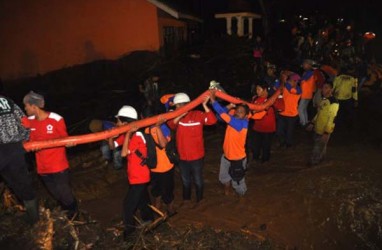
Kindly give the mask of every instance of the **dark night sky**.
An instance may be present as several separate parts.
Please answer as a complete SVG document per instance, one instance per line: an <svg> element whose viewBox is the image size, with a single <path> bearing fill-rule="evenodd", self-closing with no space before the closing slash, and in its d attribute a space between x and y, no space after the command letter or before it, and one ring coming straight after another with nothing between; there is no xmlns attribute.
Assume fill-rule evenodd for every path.
<svg viewBox="0 0 382 250"><path fill-rule="evenodd" d="M292 15L301 14L307 14L308 15L316 13L333 18L342 17L349 22L354 21L360 29L364 31L369 30L377 31L382 29L380 27L381 20L380 13L380 8L378 8L376 0L350 0L346 1L330 0L263 0L270 8L270 16L274 18L287 18ZM257 0L177 0L178 3L182 2L195 13L202 17L207 21L213 18L213 14L231 11L251 10L258 13L261 13L260 5Z"/></svg>

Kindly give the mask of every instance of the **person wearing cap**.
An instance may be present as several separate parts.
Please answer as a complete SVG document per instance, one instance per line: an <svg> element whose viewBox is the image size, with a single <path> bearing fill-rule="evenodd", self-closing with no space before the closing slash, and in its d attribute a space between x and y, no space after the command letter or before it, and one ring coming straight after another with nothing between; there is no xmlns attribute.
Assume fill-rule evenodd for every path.
<svg viewBox="0 0 382 250"><path fill-rule="evenodd" d="M78 209L77 201L73 194L69 181L69 165L66 154L66 147L56 147L54 148L41 149L35 148L31 150L35 152L37 167L37 172L48 190L51 194L60 204L62 209L67 211L68 218L72 218L77 213ZM50 140L69 136L68 135L65 122L63 117L55 113L44 110L45 105L45 101L43 96L37 93L31 91L24 97L23 101L28 118L24 123L24 126L30 130L30 141ZM68 144L67 147L75 145L72 144Z"/></svg>
<svg viewBox="0 0 382 250"><path fill-rule="evenodd" d="M129 188L123 202L123 222L125 227L124 234L125 240L136 230L134 215L139 209L141 218L145 224L151 222L153 219L153 214L151 208L149 207L150 201L148 190L148 186L150 182L150 171L145 162L145 158L147 157L147 151L146 142L143 133L135 127L131 127L127 133L114 138L109 139L110 145L112 147L122 146L121 156L127 158L127 164L126 166ZM116 116L117 120L117 126L123 126L132 123L138 119L138 115L135 109L131 106L125 105L118 112Z"/></svg>
<svg viewBox="0 0 382 250"><path fill-rule="evenodd" d="M167 146L171 146L175 149L175 144L168 145L169 143L173 143L171 135L171 131L165 122L166 121L161 115L156 124L148 127L144 131L147 136L151 136L153 140L155 145L156 159L156 166L150 169L151 173L151 181L150 185L151 187L150 191L153 198L154 206L159 209L163 208L162 207L162 201L166 208L168 216L176 215L176 213L174 206L174 162L172 162L168 156L167 151Z"/></svg>
<svg viewBox="0 0 382 250"><path fill-rule="evenodd" d="M175 144L172 137L171 131L165 122L166 122L163 116L159 116L156 124L145 128L144 132L147 136L151 136L155 146L156 166L150 169L151 174L150 179L151 179L150 186L151 187L150 192L152 196L154 205L158 209L162 209L162 201L166 207L168 216L172 216L176 214L174 207L174 162L172 162L168 156L166 147L171 146L174 150ZM174 94L168 94L161 97L160 101L165 107L167 112L171 108L174 96ZM147 118L150 116L146 116L142 113L142 118ZM159 114L151 114L155 116Z"/></svg>
<svg viewBox="0 0 382 250"><path fill-rule="evenodd" d="M306 129L310 131L314 129L315 134L314 135L314 144L309 164L312 166L319 164L324 158L326 154L327 145L331 134L333 133L335 125L334 121L336 116L339 109L339 104L336 98L332 95L333 91L333 87L332 83L327 82L323 84L322 93L322 99L320 104L316 115Z"/></svg>
<svg viewBox="0 0 382 250"><path fill-rule="evenodd" d="M290 148L293 144L293 136L296 123L298 116L298 102L300 98L301 94L301 88L297 85L301 78L297 73L293 73L288 76L288 79L283 90L284 110L279 113L279 123L277 129L277 134L279 137L281 147L285 146Z"/></svg>
<svg viewBox="0 0 382 250"><path fill-rule="evenodd" d="M15 194L17 198L23 201L26 211L27 219L29 223L33 224L38 221L39 217L38 204L32 184L32 179L28 172L28 165L26 161L25 151L23 147L23 141L28 139L29 135L28 131L23 127L22 122L26 117L21 108L10 99L0 94L0 176Z"/></svg>
<svg viewBox="0 0 382 250"><path fill-rule="evenodd" d="M302 66L304 70L300 83L301 91L302 91L301 96L298 107L298 113L300 120L300 124L303 128L304 127L308 124L309 120L308 113L308 106L313 97L313 93L315 92L316 88L316 76L315 78L313 67L314 61L309 59L305 59L302 65Z"/></svg>
<svg viewBox="0 0 382 250"><path fill-rule="evenodd" d="M163 95L160 99L160 102L165 106L165 110L166 112L171 111L174 104L173 103L173 99L174 101L175 94L167 94Z"/></svg>
<svg viewBox="0 0 382 250"><path fill-rule="evenodd" d="M174 130L176 130L176 144L180 159L179 164L183 187L183 203L189 203L191 199L191 180L194 181L196 189L196 201L198 202L203 199L203 191L204 187L203 174L204 157L205 153L204 149L203 132L203 127L206 125L212 125L217 122L217 118L207 105L210 96L206 96L203 104L204 112L197 110L193 110L184 113L178 117L168 122L169 127ZM188 95L184 93L177 93L174 98L173 103L178 110L191 101Z"/></svg>

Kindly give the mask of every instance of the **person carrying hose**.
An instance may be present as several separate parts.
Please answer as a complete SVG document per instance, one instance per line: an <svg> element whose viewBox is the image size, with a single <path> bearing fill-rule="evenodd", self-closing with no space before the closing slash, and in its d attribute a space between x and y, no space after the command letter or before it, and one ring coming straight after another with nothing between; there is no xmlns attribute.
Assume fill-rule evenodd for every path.
<svg viewBox="0 0 382 250"><path fill-rule="evenodd" d="M181 115L174 119L169 121L168 124L171 129L176 130L176 144L180 159L179 164L183 185L183 204L190 204L191 198L191 178L194 182L196 187L196 199L197 205L203 198L203 193L204 185L203 176L204 154L203 127L206 125L212 125L217 122L217 118L207 105L209 99L209 95L207 95L204 100L203 104L204 112L197 110L192 110ZM184 93L178 93L174 96L173 103L177 109L181 108L191 101L188 95Z"/></svg>
<svg viewBox="0 0 382 250"><path fill-rule="evenodd" d="M18 105L17 105L10 99L0 94L0 171L0 175L6 183L19 199L23 201L26 211L27 219L30 224L33 224L39 220L38 202L37 202L34 189L32 185L32 179L28 172L28 166L25 157L25 151L22 142L28 139L29 135L27 130L22 125L22 119L26 118L25 115Z"/></svg>
<svg viewBox="0 0 382 250"><path fill-rule="evenodd" d="M69 165L66 154L66 148L64 147L57 147L55 148L43 149L35 148L31 150L35 152L37 167L37 172L48 190L51 194L60 204L62 209L67 211L68 218L72 219L78 213L78 206L77 201L73 194L69 181ZM44 110L45 102L44 97L37 93L30 91L24 98L23 100L26 112L29 117L25 120L23 125L30 130L30 141L36 141L56 139L69 136L68 135L65 122L63 117L55 113ZM68 144L65 146L67 147L74 146L74 144Z"/></svg>
<svg viewBox="0 0 382 250"><path fill-rule="evenodd" d="M150 182L150 171L145 161L147 157L147 148L145 139L143 134L141 131L137 131L137 127L133 127L125 134L121 135L115 139L111 139L110 143L116 146L124 145L122 147L121 156L127 158L127 173L129 188L123 202L123 220L125 228L124 233L124 239L127 240L136 229L134 214L138 209L144 224L150 223L154 217L151 209L148 205L150 204L150 199L148 191L148 186ZM117 120L117 126L123 126L135 121L138 119L138 115L135 109L131 106L125 105L118 112L116 116Z"/></svg>
<svg viewBox="0 0 382 250"><path fill-rule="evenodd" d="M239 196L243 196L247 190L245 179L245 171L247 164L247 158L245 146L248 128L248 123L249 107L245 104L230 104L223 108L216 100L215 93L216 95L216 90L211 90L211 97L210 97L213 109L217 112L221 119L227 123L223 147L223 154L221 158L219 177L220 182L224 185L226 195L230 194L231 184ZM229 109L234 109L234 115L229 114Z"/></svg>

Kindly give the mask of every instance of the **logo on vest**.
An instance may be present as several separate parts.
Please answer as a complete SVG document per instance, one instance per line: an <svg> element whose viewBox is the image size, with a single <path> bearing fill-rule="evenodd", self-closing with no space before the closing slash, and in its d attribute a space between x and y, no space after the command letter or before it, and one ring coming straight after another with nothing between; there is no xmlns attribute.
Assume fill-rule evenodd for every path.
<svg viewBox="0 0 382 250"><path fill-rule="evenodd" d="M6 101L8 100L4 98L0 98L0 114L4 114L9 113L13 110L12 109L8 101Z"/></svg>
<svg viewBox="0 0 382 250"><path fill-rule="evenodd" d="M54 133L53 132L53 127L50 123L48 126L47 124L46 130L47 128L47 133L50 134Z"/></svg>

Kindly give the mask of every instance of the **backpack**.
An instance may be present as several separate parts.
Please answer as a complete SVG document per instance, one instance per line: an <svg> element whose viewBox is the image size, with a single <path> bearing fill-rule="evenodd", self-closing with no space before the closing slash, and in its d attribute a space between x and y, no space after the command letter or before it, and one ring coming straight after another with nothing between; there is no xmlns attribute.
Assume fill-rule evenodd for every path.
<svg viewBox="0 0 382 250"><path fill-rule="evenodd" d="M228 160L230 161L230 165L229 170L228 172L231 177L233 181L235 181L239 184L240 181L244 178L246 170L243 165L244 158L240 160Z"/></svg>
<svg viewBox="0 0 382 250"><path fill-rule="evenodd" d="M156 144L154 140L151 135L152 134L142 133L146 142L147 151L147 155L145 158L140 151L136 150L135 152L138 157L142 159L141 165L147 165L149 169L153 169L156 168L157 164Z"/></svg>
<svg viewBox="0 0 382 250"><path fill-rule="evenodd" d="M149 132L147 133L143 133L146 142L147 152L147 156L145 159L145 164L151 169L152 169L156 168L157 164L157 156L156 149L157 147L161 149L161 147L155 141L151 134L151 128L149 128ZM176 141L172 140L166 144L165 151L168 158L170 162L174 164L178 164L179 160L179 157L176 148L175 142Z"/></svg>
<svg viewBox="0 0 382 250"><path fill-rule="evenodd" d="M167 143L165 148L166 154L168 158L171 163L177 165L179 162L179 156L176 147L175 140L173 139Z"/></svg>

